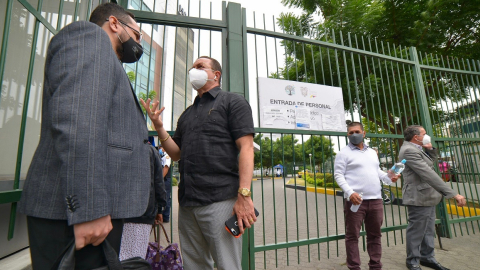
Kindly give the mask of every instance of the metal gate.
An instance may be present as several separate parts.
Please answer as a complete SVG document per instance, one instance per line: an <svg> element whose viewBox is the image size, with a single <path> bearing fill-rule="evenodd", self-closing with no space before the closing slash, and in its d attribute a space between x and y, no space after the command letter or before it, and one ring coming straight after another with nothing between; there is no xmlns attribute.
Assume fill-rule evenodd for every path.
<svg viewBox="0 0 480 270"><path fill-rule="evenodd" d="M141 23L145 52L141 62L125 66L137 94L159 99L162 105L172 108L163 115L171 129L175 130L177 117L192 101L193 92L188 85L187 71L194 59L201 55L208 55L221 60L224 72L222 89L244 95L251 103L258 124L257 77L266 77L342 87L347 119L364 122L370 145L378 150L382 165L388 168L396 160L403 138L403 130L407 125L422 124L443 155L439 173L455 189L467 197L468 207L459 208L451 201L439 204L437 219L442 235L448 237L473 233L480 228L478 180L480 159L479 152L479 111L480 61L434 55L364 37L334 31L314 32L292 23L249 12L236 3L216 5L201 2L153 1L131 0L118 2L132 12ZM339 241L344 238L343 201L333 180L332 171L335 154L346 141L345 132L311 131L256 128L255 142L261 147L255 158L255 173L252 185L253 199L260 215L254 229L248 230L244 238L243 269L251 269L293 264L339 255ZM10 205L8 239L12 239L16 216L16 205L21 193L21 184L38 141L40 122L40 104L46 46L53 35L69 22L87 19L90 12L101 1L63 1L9 0L0 3L4 18L0 20L3 33L0 54L0 78L2 82L0 106L0 184L0 206ZM385 207L383 231L389 245L403 242L407 219L406 209L401 204L401 182L387 189L397 198ZM271 167L282 164L283 172L277 177ZM176 231L171 224L172 235Z"/></svg>

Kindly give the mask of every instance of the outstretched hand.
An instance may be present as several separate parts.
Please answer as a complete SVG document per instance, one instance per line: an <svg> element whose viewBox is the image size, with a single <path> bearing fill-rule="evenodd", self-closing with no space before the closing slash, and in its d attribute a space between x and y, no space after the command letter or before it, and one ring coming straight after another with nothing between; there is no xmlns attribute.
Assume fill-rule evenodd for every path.
<svg viewBox="0 0 480 270"><path fill-rule="evenodd" d="M388 170L388 176L394 184L399 178L400 178L401 174L395 174L392 170Z"/></svg>
<svg viewBox="0 0 480 270"><path fill-rule="evenodd" d="M455 197L454 195L454 198L457 202L457 206L461 207L466 205L466 201L465 197L459 194L458 193Z"/></svg>
<svg viewBox="0 0 480 270"><path fill-rule="evenodd" d="M140 102L145 109L146 112L149 117L156 128L161 128L163 127L163 123L162 119L161 114L165 108L165 107L160 108L162 109L158 109L159 101L157 101L153 102L150 106L151 101L150 97L146 102L142 99L140 99Z"/></svg>

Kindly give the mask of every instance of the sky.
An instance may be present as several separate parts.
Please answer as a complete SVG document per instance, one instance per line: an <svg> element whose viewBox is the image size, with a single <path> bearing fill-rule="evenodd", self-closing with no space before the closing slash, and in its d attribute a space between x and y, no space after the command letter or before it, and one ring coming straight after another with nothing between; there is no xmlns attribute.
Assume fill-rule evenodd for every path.
<svg viewBox="0 0 480 270"><path fill-rule="evenodd" d="M300 9L286 7L282 4L280 0L236 0L228 2L233 2L241 4L245 8L247 9L247 14L254 11L257 13L265 14L266 17L270 17L273 15L277 18L281 12L293 12L296 14L302 14ZM215 0L214 2L222 2L219 0Z"/></svg>
<svg viewBox="0 0 480 270"><path fill-rule="evenodd" d="M283 67L285 52L280 43L281 39L276 39L259 35L257 36L249 34L247 38L248 64L248 84L250 97L249 102L253 111L255 126L259 127L260 118L258 104L258 100L257 77L268 77L274 72ZM240 3L242 7L246 9L248 27L270 30L274 30L274 22L281 13L293 12L296 16L302 14L302 10L297 8L289 8L284 6L280 0L237 0L232 2ZM193 58L203 55L208 55L214 58L219 59L223 59L221 46L222 42L221 32L193 29L194 35L194 45ZM222 0L214 0L208 1L200 0L194 1L190 0L179 0L178 4L181 10L192 17L211 18L215 20L222 20L221 14ZM165 80L164 105L167 109L163 112L164 126L173 128L171 105L172 94L171 90L173 87L172 81L173 75L173 52L167 48L173 48L174 36L174 31L169 31L167 39L170 46L166 46L165 57L165 61L171 65L165 68L164 76L171 79ZM173 0L169 0L167 13L173 14L176 10L177 6L177 1ZM196 97L196 91L192 90L192 96ZM281 32L277 24L275 31ZM308 139L309 135L303 138Z"/></svg>

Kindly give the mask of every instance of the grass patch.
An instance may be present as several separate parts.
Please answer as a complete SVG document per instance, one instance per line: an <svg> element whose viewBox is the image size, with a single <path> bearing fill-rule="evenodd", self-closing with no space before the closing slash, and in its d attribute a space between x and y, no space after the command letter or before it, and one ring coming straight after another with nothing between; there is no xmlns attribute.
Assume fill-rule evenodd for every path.
<svg viewBox="0 0 480 270"><path fill-rule="evenodd" d="M311 184L300 178L296 178L296 179L291 178L287 183L289 185L295 185L295 179L296 181L296 185L299 186L305 186L306 183L306 187L315 187L315 185L313 184Z"/></svg>

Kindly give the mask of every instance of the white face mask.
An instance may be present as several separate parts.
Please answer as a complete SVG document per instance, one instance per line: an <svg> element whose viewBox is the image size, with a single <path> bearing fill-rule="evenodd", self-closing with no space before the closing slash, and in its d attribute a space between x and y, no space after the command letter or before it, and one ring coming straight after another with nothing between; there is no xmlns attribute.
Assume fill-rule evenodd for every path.
<svg viewBox="0 0 480 270"><path fill-rule="evenodd" d="M425 145L431 143L431 137L427 134L425 134L422 141L423 145Z"/></svg>
<svg viewBox="0 0 480 270"><path fill-rule="evenodd" d="M427 134L425 134L421 142L422 142L422 145L425 145L431 143L431 137ZM419 140L415 139L416 141L420 142Z"/></svg>
<svg viewBox="0 0 480 270"><path fill-rule="evenodd" d="M215 79L208 79L208 75L206 71L193 68L189 71L189 78L192 85L195 90L197 90L203 87L207 82L208 81L212 81Z"/></svg>

